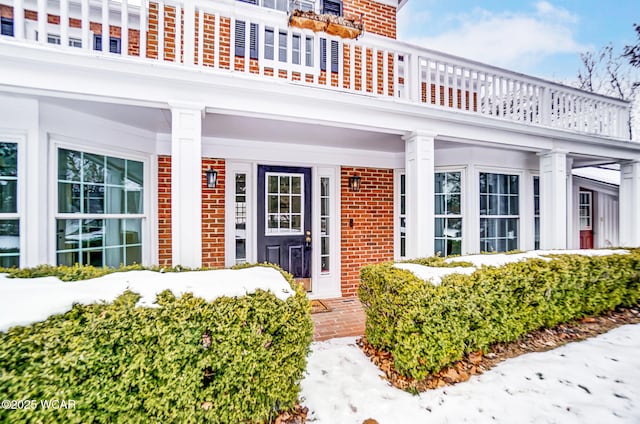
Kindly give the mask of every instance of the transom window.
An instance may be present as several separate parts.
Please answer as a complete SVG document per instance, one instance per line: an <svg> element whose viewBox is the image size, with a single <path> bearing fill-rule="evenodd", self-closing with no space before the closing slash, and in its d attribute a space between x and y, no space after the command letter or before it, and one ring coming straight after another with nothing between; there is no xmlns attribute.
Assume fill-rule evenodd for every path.
<svg viewBox="0 0 640 424"><path fill-rule="evenodd" d="M0 267L18 267L20 256L20 239L18 209L18 152L16 143L6 142L0 142Z"/></svg>
<svg viewBox="0 0 640 424"><path fill-rule="evenodd" d="M304 203L304 195L302 189L304 185L304 174L297 174L266 173L267 186L266 201L267 206L265 209L267 226L266 227L266 235L283 235L302 234L302 229L303 215L302 206Z"/></svg>
<svg viewBox="0 0 640 424"><path fill-rule="evenodd" d="M512 175L485 173L480 173L480 250L484 252L504 252L518 249L519 205L519 175Z"/></svg>
<svg viewBox="0 0 640 424"><path fill-rule="evenodd" d="M434 189L435 201L435 234L434 251L439 253L443 256L462 253L462 216L461 203L462 199L461 176L461 172L439 172L435 174L435 185Z"/></svg>
<svg viewBox="0 0 640 424"><path fill-rule="evenodd" d="M144 167L143 162L71 150L60 148L58 152L58 207L56 219L57 243L57 261L59 265L85 264L114 267L142 262L142 238Z"/></svg>

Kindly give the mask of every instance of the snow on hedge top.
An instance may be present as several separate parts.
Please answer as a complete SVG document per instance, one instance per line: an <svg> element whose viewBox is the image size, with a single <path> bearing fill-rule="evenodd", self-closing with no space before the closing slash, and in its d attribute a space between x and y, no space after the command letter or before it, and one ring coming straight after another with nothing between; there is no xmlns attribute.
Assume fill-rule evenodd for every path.
<svg viewBox="0 0 640 424"><path fill-rule="evenodd" d="M150 271L133 271L112 273L94 279L74 282L63 282L55 277L48 277L29 279L7 278L6 274L0 274L0 331L5 331L14 326L26 325L45 320L52 315L68 312L74 303L89 304L102 301L111 302L128 289L142 296L137 306L153 306L157 295L167 288L177 296L189 292L208 301L224 296L237 297L252 293L259 289L272 292L279 299L284 300L293 295L293 291L287 281L278 270L261 266L238 270L219 270L170 273L161 273Z"/></svg>
<svg viewBox="0 0 640 424"><path fill-rule="evenodd" d="M456 273L470 275L478 268L485 266L493 266L498 267L510 263L528 260L534 258L546 260L551 260L547 255L562 254L573 254L589 256L601 256L619 254L627 254L630 252L621 249L615 250L540 250L514 254L484 254L464 256L446 259L446 263L467 262L473 263L474 267L455 267L451 268L437 267L432 267L410 263L399 263L394 265L394 267L410 271L419 278L425 281L429 281L435 285L440 285L443 277L447 275Z"/></svg>
<svg viewBox="0 0 640 424"><path fill-rule="evenodd" d="M602 256L618 254L627 254L630 252L621 249L615 250L539 250L513 254L485 254L464 256L446 259L447 263L464 262L471 262L475 267L488 266L501 266L510 263L528 260L533 258L549 260L548 255L571 254L589 256Z"/></svg>

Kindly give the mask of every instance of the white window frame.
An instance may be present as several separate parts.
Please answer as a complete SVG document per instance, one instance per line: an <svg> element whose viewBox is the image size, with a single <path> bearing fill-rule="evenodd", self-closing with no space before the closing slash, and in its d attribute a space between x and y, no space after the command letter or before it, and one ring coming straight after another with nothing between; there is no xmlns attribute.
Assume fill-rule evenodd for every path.
<svg viewBox="0 0 640 424"><path fill-rule="evenodd" d="M525 213L527 193L526 186L523 182L526 177L526 172L521 169L517 169L494 167L478 167L475 172L476 184L475 196L477 197L478 204L477 213L477 240L478 244L475 248L479 253L481 240L480 233L480 222L483 217L498 218L513 218L516 216L508 215L480 215L480 174L483 173L509 175L517 175L519 183L518 198L518 206L519 210L518 219L518 233L516 249L521 249L527 245L526 222L527 213Z"/></svg>
<svg viewBox="0 0 640 424"><path fill-rule="evenodd" d="M141 219L142 245L142 265L147 266L152 265L157 257L157 243L152 239L157 236L157 232L151 227L157 223L155 209L152 205L152 190L155 199L157 195L157 188L152 182L152 178L157 178L157 169L152 166L152 155L117 147L90 144L88 142L55 135L51 140L51 149L49 153L49 162L51 166L49 173L49 193L52 193L49 200L50 231L49 252L49 261L52 265L57 263L57 219L85 219L96 218L96 214L90 214L58 213L58 149L65 149L129 160L143 162L143 214L100 214L98 219Z"/></svg>
<svg viewBox="0 0 640 424"><path fill-rule="evenodd" d="M264 235L268 237L275 236L295 236L304 235L305 211L305 186L306 182L303 173L273 172L265 172L265 188L264 186L265 216ZM282 177L287 177L291 178L295 176L301 178L301 183L300 204L301 208L300 215L300 231L295 231L291 230L287 231L280 231L280 227L276 232L268 232L268 220L269 216L268 203L268 197L274 193L268 193L268 178L274 176L279 178ZM279 199L280 193L279 191L277 194ZM290 197L293 193L288 193ZM279 211L277 215L281 215ZM289 214L293 214L291 211ZM291 203L289 207L291 208Z"/></svg>
<svg viewBox="0 0 640 424"><path fill-rule="evenodd" d="M580 231L593 231L593 192L591 191L579 189L578 194L578 218L579 222L578 223ZM582 215L579 214L583 206L589 206L589 225L583 227L582 222ZM586 195L589 199L589 204L582 203L582 195Z"/></svg>
<svg viewBox="0 0 640 424"><path fill-rule="evenodd" d="M26 135L10 131L6 131L0 130L0 142L16 143L17 147L17 189L16 193L17 197L16 212L12 213L0 213L0 219L15 219L19 220L19 268L25 267L26 261L26 241L27 237L26 230L26 219L25 215L27 191L26 182L26 166L27 162L26 155Z"/></svg>
<svg viewBox="0 0 640 424"><path fill-rule="evenodd" d="M460 173L460 194L461 198L460 203L460 214L456 215L439 215L435 213L435 188L434 191L434 220L433 224L435 229L435 218L460 218L462 221L461 234L462 232L461 241L461 255L465 254L467 246L467 240L468 238L466 233L468 226L466 225L467 215L467 198L466 169L463 167L434 167L434 185L435 183L435 173ZM434 250L435 248L435 231L434 232Z"/></svg>

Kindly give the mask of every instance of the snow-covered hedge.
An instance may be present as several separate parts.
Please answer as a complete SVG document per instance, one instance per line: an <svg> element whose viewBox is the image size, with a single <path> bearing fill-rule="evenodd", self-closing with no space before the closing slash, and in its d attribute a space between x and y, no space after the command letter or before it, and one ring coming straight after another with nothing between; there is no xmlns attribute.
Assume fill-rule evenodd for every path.
<svg viewBox="0 0 640 424"><path fill-rule="evenodd" d="M617 307L637 304L640 300L640 250L633 250L626 254L615 254L603 256L561 255L540 259L533 258L499 266L484 266L469 275L457 274L445 275L439 285L426 282L410 271L387 263L368 266L362 269L359 295L366 313L366 337L373 346L392 353L396 369L407 376L419 379L462 358L464 354L485 349L493 343L512 341L531 331L589 315L598 314Z"/></svg>
<svg viewBox="0 0 640 424"><path fill-rule="evenodd" d="M179 275L157 274L156 284L163 284L160 277L179 278L186 282L181 289L166 290L157 295L157 305L149 305L139 300L152 292L137 294L129 290L108 302L77 302L71 310L30 325L13 327L0 333L0 391L3 399L22 401L0 410L0 422L264 422L296 403L312 336L309 302L303 289L294 283L290 275L282 274L288 293L275 293L258 287L241 295L224 295L213 300L197 297L201 279L218 271L184 272ZM136 273L150 273L150 270L104 276L115 281L103 281L102 285L119 284L116 279L135 280ZM250 280L250 270L226 271ZM91 281L59 283L78 288ZM233 281L242 287L253 285L252 281ZM148 287L140 282L131 286L131 290ZM222 283L211 277L210 286ZM195 295L188 293L190 286L196 287ZM180 283L174 281L170 287L178 287ZM14 281L17 285L28 280Z"/></svg>

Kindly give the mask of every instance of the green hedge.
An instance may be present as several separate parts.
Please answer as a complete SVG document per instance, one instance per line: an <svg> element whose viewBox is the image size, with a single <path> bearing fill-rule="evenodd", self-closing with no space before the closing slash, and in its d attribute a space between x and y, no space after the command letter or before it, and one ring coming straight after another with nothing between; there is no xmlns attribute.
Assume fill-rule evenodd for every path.
<svg viewBox="0 0 640 424"><path fill-rule="evenodd" d="M392 353L396 369L405 376L420 379L460 359L467 353L487 349L492 343L513 341L531 331L586 316L598 314L618 307L636 305L640 300L640 250L633 250L631 254L591 257L576 255L558 255L550 261L535 259L510 264L500 267L484 267L469 276L457 274L446 276L438 287L421 280L408 271L396 268L390 263L367 266L361 270L359 294L366 313L366 337L373 346Z"/></svg>
<svg viewBox="0 0 640 424"><path fill-rule="evenodd" d="M120 422L210 422L223 423L264 422L294 405L297 400L312 334L309 302L303 289L285 274L296 293L284 302L269 292L262 291L236 298L222 297L210 302L187 294L178 299L168 290L158 296L159 307L135 307L139 295L127 291L110 304L75 305L71 311L25 327L15 327L6 332L0 332L0 393L3 399L32 399L37 401L36 409L18 410L0 409L0 422L24 423L39 422L103 423ZM39 401L52 399L74 401L75 409L43 409Z"/></svg>

